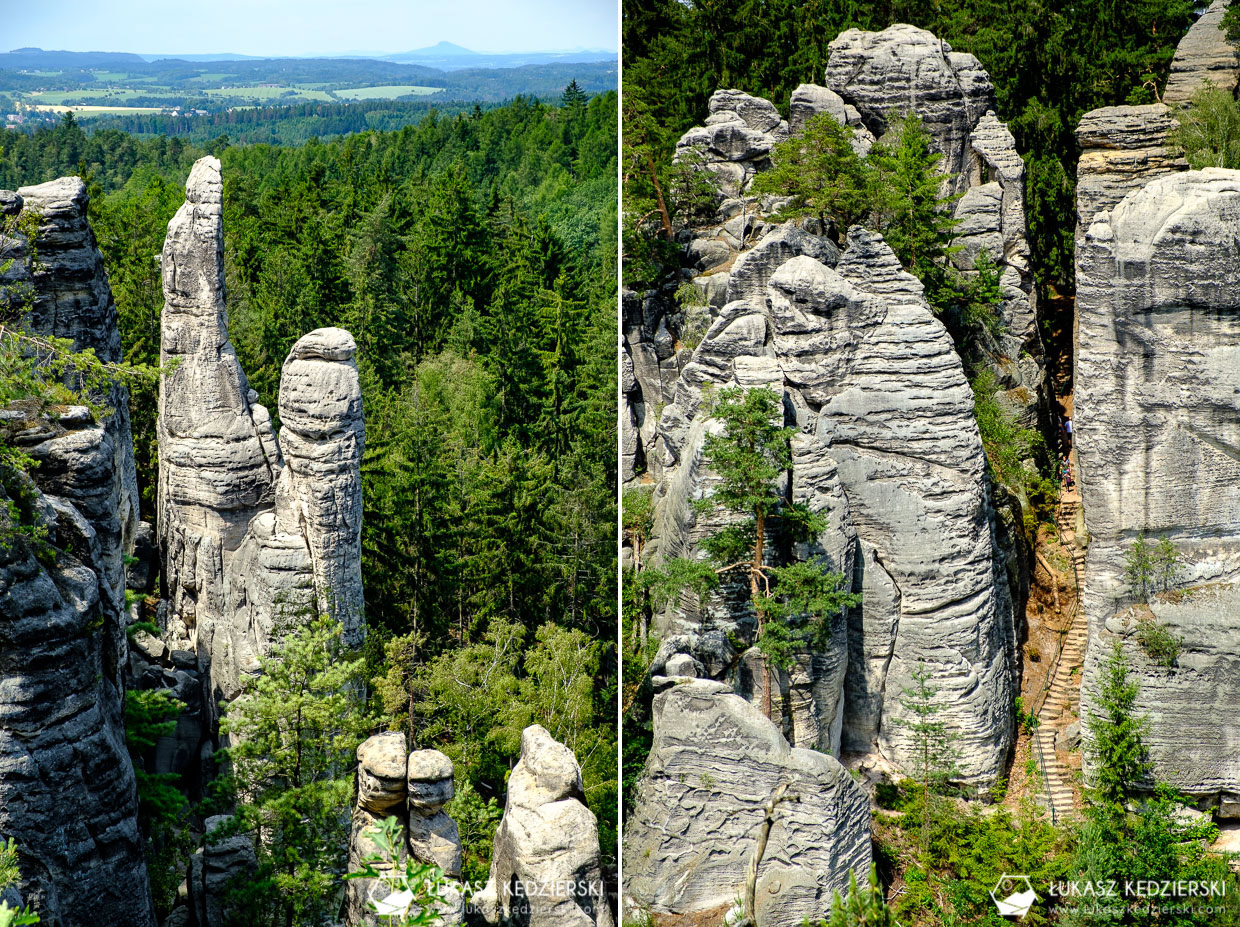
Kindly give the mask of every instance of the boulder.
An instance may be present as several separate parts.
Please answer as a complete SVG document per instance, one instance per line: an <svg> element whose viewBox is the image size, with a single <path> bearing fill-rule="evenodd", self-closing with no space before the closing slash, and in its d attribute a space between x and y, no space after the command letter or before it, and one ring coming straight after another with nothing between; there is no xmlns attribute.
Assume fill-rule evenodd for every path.
<svg viewBox="0 0 1240 927"><path fill-rule="evenodd" d="M654 699L654 741L625 831L624 848L625 897L660 914L685 916L725 908L746 894L746 876L752 866L768 808L773 820L765 850L756 863L756 922L773 927L799 927L807 918L813 923L828 916L833 891L847 892L850 872L863 879L871 863L869 805L866 795L838 761L815 750L792 748L761 712L719 683L701 680L674 686Z"/></svg>
<svg viewBox="0 0 1240 927"><path fill-rule="evenodd" d="M369 738L358 747L358 805L373 813L381 813L402 803L406 796L406 780L407 748L405 734L398 732L386 732Z"/></svg>

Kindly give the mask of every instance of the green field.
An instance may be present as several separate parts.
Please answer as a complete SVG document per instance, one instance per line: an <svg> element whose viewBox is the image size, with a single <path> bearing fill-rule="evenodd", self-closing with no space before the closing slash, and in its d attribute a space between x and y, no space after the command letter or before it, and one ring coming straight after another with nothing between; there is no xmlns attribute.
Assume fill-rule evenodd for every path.
<svg viewBox="0 0 1240 927"><path fill-rule="evenodd" d="M335 90L335 95L341 99L354 100L381 99L395 99L402 96L411 95L428 95L439 92L441 88L409 85L389 85L372 87Z"/></svg>
<svg viewBox="0 0 1240 927"><path fill-rule="evenodd" d="M98 71L93 71L94 80L98 82L106 82L117 83L123 81L128 81L129 75L124 72Z"/></svg>
<svg viewBox="0 0 1240 927"><path fill-rule="evenodd" d="M108 101L110 105L118 104L140 96L151 96L162 90L172 95L168 88L154 87L141 90L125 89L87 90L79 89L63 91L35 91L22 95L25 101L34 106L56 106L65 105L68 100Z"/></svg>
<svg viewBox="0 0 1240 927"><path fill-rule="evenodd" d="M105 115L120 115L142 113L159 113L164 111L159 107L142 107L95 105L77 105L73 106L55 105L35 105L34 109L58 113L73 112L75 116L87 117Z"/></svg>
<svg viewBox="0 0 1240 927"><path fill-rule="evenodd" d="M281 87L254 87L208 88L203 92L213 97L244 99L268 102L282 99L318 102L329 102L332 98L326 92L314 90L299 90L294 87L283 86ZM285 97L290 92L295 96Z"/></svg>

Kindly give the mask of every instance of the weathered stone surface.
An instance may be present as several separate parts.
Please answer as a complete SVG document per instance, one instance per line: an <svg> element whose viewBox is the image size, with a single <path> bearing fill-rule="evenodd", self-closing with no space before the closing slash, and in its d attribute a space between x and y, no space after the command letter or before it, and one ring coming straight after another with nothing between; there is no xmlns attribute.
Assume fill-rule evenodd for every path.
<svg viewBox="0 0 1240 927"><path fill-rule="evenodd" d="M103 671L101 635L96 626L102 615L97 574L70 555L61 557L56 567L44 567L20 545L5 545L0 554L0 831L20 844L21 892L45 923L62 927L85 927L103 922L152 927L154 918L137 817L137 797L132 767L125 747L119 694Z"/></svg>
<svg viewBox="0 0 1240 927"><path fill-rule="evenodd" d="M370 737L358 749L358 804L353 810L349 850L349 871L357 871L366 857L381 855L378 845L364 833L390 816L398 819L404 834L398 849L398 864L403 865L409 855L421 862L438 866L447 878L436 906L446 927L458 926L464 919L464 892L455 880L461 878L462 850L457 824L441 808L453 795L453 766L449 757L435 750L406 751L406 739L403 733L387 732ZM391 890L381 879L350 879L347 889L346 922L352 927L378 927L387 921L369 909L368 903L386 898ZM376 864L376 869L384 872L388 866Z"/></svg>
<svg viewBox="0 0 1240 927"><path fill-rule="evenodd" d="M386 732L369 738L357 749L358 767L358 804L370 812L380 813L404 801L406 794L407 745L405 735L399 732Z"/></svg>
<svg viewBox="0 0 1240 927"><path fill-rule="evenodd" d="M510 775L504 814L495 836L489 882L478 906L483 916L494 923L500 921L550 927L612 927L614 920L602 879L596 818L583 803L580 770L570 750L555 741L545 729L535 724L523 731L521 759Z"/></svg>
<svg viewBox="0 0 1240 927"><path fill-rule="evenodd" d="M244 833L222 838L211 836L216 829L230 825L232 817L221 815L208 818L205 823L206 842L204 847L197 850L191 859L189 875L187 879L189 908L198 927L226 927L235 921L237 913L228 902L228 890L240 888L244 881L253 877L257 871L257 862L252 838Z"/></svg>
<svg viewBox="0 0 1240 927"><path fill-rule="evenodd" d="M223 272L222 184L218 159L207 157L196 162L187 182L187 199L171 221L162 257L165 303L162 319L161 364L177 361L175 369L161 377L158 422L160 453L158 532L165 555L165 588L171 611L184 623L205 667L210 663L214 686L230 698L236 695L235 673L225 672L225 659L211 660L216 629L223 625L222 638L227 639L231 631L224 593L228 562L241 545L251 519L271 504L274 479L281 465L265 431L270 432L269 420L256 404L228 337Z"/></svg>
<svg viewBox="0 0 1240 927"><path fill-rule="evenodd" d="M361 387L354 357L357 345L346 330L326 327L309 333L296 342L284 364L280 386L279 407L282 426L279 442L285 458L293 523L302 527L314 567L314 578L320 609L343 625L345 642L355 647L364 637L361 565L362 502L360 468L364 445Z"/></svg>
<svg viewBox="0 0 1240 927"><path fill-rule="evenodd" d="M813 922L828 915L833 890L846 891L850 871L862 878L870 866L869 804L865 794L838 761L813 750L792 748L762 713L717 682L695 681L671 687L654 701L654 742L625 833L625 893L631 899L660 913L688 914L725 907L742 895L768 802L785 786L784 799L776 806L769 841L757 868L756 921L776 927L794 927L808 918Z"/></svg>
<svg viewBox="0 0 1240 927"><path fill-rule="evenodd" d="M969 135L985 113L995 109L994 85L974 55L952 51L950 45L924 30L905 24L895 24L878 33L852 29L844 31L829 44L826 85L858 110L866 127L879 139L886 132L892 121L911 111L918 114L942 155L941 169L956 176L953 187L957 193L968 187Z"/></svg>
<svg viewBox="0 0 1240 927"><path fill-rule="evenodd" d="M711 494L715 478L703 457L704 437L719 425L702 413L704 388L769 387L784 396L787 421L802 431L793 445L792 492L827 517L828 530L797 557L821 559L829 569L846 573L865 601L838 630L827 653L809 655L788 678L773 674L793 707L791 717L777 717L793 744L840 750L877 752L898 765L911 763L904 692L921 664L933 673L947 722L959 736L961 780L982 784L998 775L1011 744L1015 628L1003 565L998 558L984 457L972 411L972 394L948 334L923 301L921 285L903 270L880 237L855 228L836 271L805 255L790 258L773 273L762 302L730 302L694 354L658 427L666 477L659 488L650 556L699 556L699 543L729 522L723 512L698 513L691 501ZM660 635L689 634L689 651L698 656L692 636L710 630L752 634L754 619L744 591L726 585L697 611L682 606L659 618ZM748 658L726 672L736 692L758 698L762 665Z"/></svg>
<svg viewBox="0 0 1240 927"><path fill-rule="evenodd" d="M677 160L692 156L713 175L725 196L736 196L747 190L755 173L769 164L769 154L774 145L788 136L788 124L782 120L772 102L736 90L717 90L708 103L709 113L705 125L689 130L677 143Z"/></svg>
<svg viewBox="0 0 1240 927"><path fill-rule="evenodd" d="M1240 791L1240 768L1233 745L1240 739L1234 706L1240 703L1240 667L1236 666L1235 584L1240 578L1240 325L1236 317L1234 291L1240 284L1240 258L1232 244L1240 232L1240 172L1208 168L1156 178L1097 216L1078 246L1078 323L1075 427L1086 528L1090 539L1083 601L1091 623L1082 704L1085 713L1094 705L1093 690L1115 635L1124 640L1140 686L1139 708L1149 716L1147 741L1157 777L1203 799ZM1120 613L1132 597L1124 572L1126 554L1140 532L1169 539L1182 557L1174 586L1193 589L1191 595L1151 603L1154 618L1185 640L1175 668L1153 666L1134 641L1136 622Z"/></svg>
<svg viewBox="0 0 1240 927"><path fill-rule="evenodd" d="M1228 40L1221 26L1223 16L1229 5L1228 0L1214 0L1204 14L1193 24L1177 46L1162 98L1165 103L1172 105L1187 103L1205 83L1233 95L1240 79L1240 54L1236 44Z"/></svg>
<svg viewBox="0 0 1240 927"><path fill-rule="evenodd" d="M269 414L247 382L228 337L223 276L222 185L219 162L210 156L197 161L186 184L186 201L170 223L163 258L165 306L162 322L162 357L178 364L161 382L159 424L161 455L159 534L164 548L167 601L166 635L189 640L209 683L208 721L214 721L216 700L236 698L246 678L261 673L260 660L275 640L317 608L342 622L345 641L356 647L364 636L360 557L361 505L360 465L364 442L360 386L354 358L356 347L350 333L331 327L306 334L293 346L282 370L280 404L283 431L278 441Z"/></svg>
<svg viewBox="0 0 1240 927"><path fill-rule="evenodd" d="M1128 193L1139 189L1156 177L1186 169L1186 162L1167 148L1166 137L1176 123L1169 108L1163 102L1148 105L1104 107L1084 114L1075 133L1082 150L1077 171L1077 238L1081 239L1099 212L1114 208Z"/></svg>
<svg viewBox="0 0 1240 927"><path fill-rule="evenodd" d="M100 429L83 428L91 420L88 408L76 406L77 415L62 416L60 424L70 431L59 440L45 443L34 456L42 461L39 482L45 491L70 498L95 532L93 553L85 559L98 578L105 625L104 665L116 688L121 689L120 674L126 659L125 576L124 557L132 551L140 514L127 391L115 386L93 399L112 410ZM25 213L40 216L35 238L39 260L29 280L33 299L22 320L33 333L71 339L75 350L93 349L100 359L114 363L122 360L118 317L101 255L87 217L89 200L83 180L73 176L18 190ZM17 271L22 269L24 255L16 256Z"/></svg>
<svg viewBox="0 0 1240 927"><path fill-rule="evenodd" d="M16 410L5 410L6 438L40 462L27 484L26 518L38 520L47 531L47 541L63 551L53 563L40 562L22 539L10 538L0 552L0 833L19 843L20 894L48 926L77 927L104 922L153 927L154 918L138 823L134 771L124 744L120 686L129 661L126 634L124 557L130 548L139 512L126 398L122 389L94 397L115 412L97 425L85 407L72 407L61 414L29 418ZM8 216L23 208L41 215L35 233L40 262L32 275L27 266L27 243L19 237L0 241L0 260L14 259L0 289L31 306L23 321L35 333L67 338L112 362L121 357L115 306L87 218L87 197L81 179L66 178L0 197L0 205Z"/></svg>
<svg viewBox="0 0 1240 927"><path fill-rule="evenodd" d="M457 825L446 812L440 811L430 816L411 812L408 822L408 835L409 851L416 859L436 865L451 879L460 879L462 872L462 848Z"/></svg>
<svg viewBox="0 0 1240 927"><path fill-rule="evenodd" d="M453 776L454 772L452 761L442 752L431 749L422 749L409 754L407 761L407 786L411 812L431 814L436 812L454 796Z"/></svg>

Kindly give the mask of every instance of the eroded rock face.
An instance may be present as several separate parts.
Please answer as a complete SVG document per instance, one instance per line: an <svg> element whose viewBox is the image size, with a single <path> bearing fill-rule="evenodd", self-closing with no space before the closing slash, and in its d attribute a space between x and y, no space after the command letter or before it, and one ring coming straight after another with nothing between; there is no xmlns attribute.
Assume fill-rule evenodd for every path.
<svg viewBox="0 0 1240 927"><path fill-rule="evenodd" d="M790 258L773 273L763 299L729 303L677 382L677 399L659 420L665 478L658 490L651 556L700 556L700 543L728 523L727 513L698 513L691 501L711 494L715 479L704 456L705 437L721 426L705 412L704 389L766 387L783 396L786 422L800 430L793 442L792 494L826 517L828 530L794 555L843 574L863 597L862 607L840 618L826 653L805 653L800 667L787 677L773 672L780 695L772 700L773 713L790 742L830 752L876 753L903 767L912 762L906 691L920 666L932 673L943 708L940 715L959 736L961 781L986 784L1000 772L1012 741L1015 627L1004 567L998 558L985 461L972 412L972 395L950 338L923 300L921 284L903 270L880 237L855 227L835 270L805 254ZM697 612L679 607L658 620L660 636L688 635L686 650L705 668L713 635L751 634L756 623L744 589L726 585ZM761 659L752 653L714 673L748 698L764 701Z"/></svg>
<svg viewBox="0 0 1240 927"><path fill-rule="evenodd" d="M70 408L58 416L31 418L9 409L2 420L11 441L41 462L29 484L24 517L48 530L47 540L65 553L41 562L22 538L8 538L0 546L0 832L18 841L22 896L46 924L67 927L107 922L151 926L154 917L137 818L137 797L132 765L124 743L120 685L127 660L124 600L124 559L137 524L137 501L126 395L119 389L95 398L116 411L99 424L85 407ZM86 216L87 197L82 182L74 177L22 190L20 196L0 193L0 204L9 215L24 207L42 214L37 234L41 265L30 275L25 268L25 241L0 241L0 254L17 259L2 287L26 283L35 308L25 319L34 332L71 338L79 349L92 346L106 360L120 359L115 307Z"/></svg>
<svg viewBox="0 0 1240 927"><path fill-rule="evenodd" d="M521 758L510 775L504 814L494 838L489 882L476 903L489 922L538 927L612 927L615 921L606 896L600 861L597 824L594 814L585 806L580 770L573 753L537 724L523 731Z"/></svg>
<svg viewBox="0 0 1240 927"><path fill-rule="evenodd" d="M1175 122L1169 108L1163 102L1148 105L1104 107L1084 114L1075 133L1082 150L1077 173L1077 236L1080 240L1099 213L1114 208L1128 193L1139 189L1156 177L1186 169L1186 162L1167 148L1166 139Z"/></svg>
<svg viewBox="0 0 1240 927"><path fill-rule="evenodd" d="M949 44L924 30L907 24L895 24L878 33L852 29L842 32L828 45L830 55L826 70L826 85L858 110L866 127L879 139L886 132L892 121L909 112L917 112L944 158L941 167L955 176L954 191L961 192L969 186L970 135L984 114L996 109L993 83L975 56L952 51Z"/></svg>
<svg viewBox="0 0 1240 927"><path fill-rule="evenodd" d="M1240 671L1235 656L1235 584L1240 576L1240 324L1234 294L1240 282L1240 258L1232 244L1240 233L1240 171L1209 169L1158 177L1123 198L1112 210L1099 212L1078 246L1078 336L1076 363L1076 434L1085 520L1090 540L1083 598L1091 626L1082 703L1083 714L1093 708L1093 688L1115 637L1123 641L1140 687L1139 708L1149 716L1147 739L1157 778L1204 799L1228 801L1240 792L1240 767L1233 744L1240 738L1234 705L1240 702ZM1175 668L1156 667L1133 639L1139 622L1126 610L1133 597L1124 573L1125 557L1139 533L1170 539L1183 558L1173 585L1194 590L1190 596L1152 602L1153 617L1185 639Z"/></svg>
<svg viewBox="0 0 1240 927"><path fill-rule="evenodd" d="M210 662L217 629L228 624L224 595L224 579L230 559L242 543L251 520L271 504L274 479L281 465L270 430L270 418L256 402L228 337L223 272L222 185L219 161L209 156L195 163L186 185L186 200L170 223L162 258L165 304L161 322L161 365L176 361L177 367L161 377L158 422L160 453L159 497L159 534L165 557L164 572L166 594L174 620L183 625L203 664L217 677L216 686L230 698L237 693L219 680L224 679L222 661Z"/></svg>
<svg viewBox="0 0 1240 927"><path fill-rule="evenodd" d="M257 402L228 339L223 278L222 183L219 161L207 156L195 164L187 183L187 199L170 224L163 259L166 304L162 322L163 359L178 364L161 382L159 422L161 453L159 532L164 549L168 609L164 637L193 649L210 686L206 701L213 717L217 700L236 698L246 678L262 672L259 661L273 642L317 609L340 620L347 644L359 646L365 634L360 560L361 514L360 466L364 443L361 394L352 336L340 328L319 329L304 336L292 347L282 372L280 398L282 433L278 441L269 412Z"/></svg>
<svg viewBox="0 0 1240 927"><path fill-rule="evenodd" d="M359 646L364 635L361 560L362 498L360 472L364 443L361 386L355 361L356 345L350 333L336 327L313 331L296 342L283 366L279 398L281 423L280 444L284 456L294 524L301 526L314 567L314 581L320 610L335 617L343 625L346 644Z"/></svg>
<svg viewBox="0 0 1240 927"><path fill-rule="evenodd" d="M839 762L817 751L792 748L762 713L719 683L701 680L674 685L654 698L654 743L625 832L625 896L659 913L684 914L723 909L742 896L768 805L784 789L774 811L769 840L756 869L756 922L787 927L827 917L833 891L846 892L851 871L864 878L871 860L868 798Z"/></svg>
<svg viewBox="0 0 1240 927"><path fill-rule="evenodd" d="M780 121L773 103L731 89L713 94L705 124L686 133L678 143L676 160L702 165L712 176L719 191L715 217L676 230L676 239L683 247L682 269L701 293L705 306L685 306L678 290L624 293L623 304L625 416L622 427L622 478L629 484L644 474L658 482L664 465L656 446L659 411L676 400L676 384L691 359L691 350L729 302L761 291L778 255L764 255L753 275L755 254L774 227L770 219L783 200L750 194L753 178L770 167L770 153L776 144L803 131L808 120L824 113L853 128L855 151L864 156L895 120L912 111L922 119L934 147L944 155L939 168L953 175L950 191L963 194L956 208L960 249L952 261L968 277L983 249L996 266L1003 297L998 313L1003 332L981 346L995 376L1004 403L1025 427L1049 427L1050 408L1025 219L1024 164L1006 127L995 115L995 93L991 80L974 56L957 53L930 33L909 25L894 25L881 32L846 31L831 43L824 87L805 83L792 92L788 122ZM819 229L816 218L797 222L799 234L814 237L833 248L824 231L841 240L845 230ZM834 257L813 254L831 265Z"/></svg>
<svg viewBox="0 0 1240 927"><path fill-rule="evenodd" d="M1177 47L1162 98L1165 103L1172 105L1187 103L1205 83L1233 95L1240 80L1240 52L1234 42L1229 41L1220 25L1229 4L1228 0L1214 0L1206 11L1190 28Z"/></svg>

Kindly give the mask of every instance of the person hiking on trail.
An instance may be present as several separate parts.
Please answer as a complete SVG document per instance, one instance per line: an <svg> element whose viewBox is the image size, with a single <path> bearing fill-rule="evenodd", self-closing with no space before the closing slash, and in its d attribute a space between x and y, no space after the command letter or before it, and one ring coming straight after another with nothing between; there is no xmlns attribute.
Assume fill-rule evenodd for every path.
<svg viewBox="0 0 1240 927"><path fill-rule="evenodd" d="M1065 416L1063 426L1064 432L1066 436L1068 447L1071 448L1073 443L1073 429L1071 417Z"/></svg>

